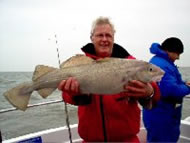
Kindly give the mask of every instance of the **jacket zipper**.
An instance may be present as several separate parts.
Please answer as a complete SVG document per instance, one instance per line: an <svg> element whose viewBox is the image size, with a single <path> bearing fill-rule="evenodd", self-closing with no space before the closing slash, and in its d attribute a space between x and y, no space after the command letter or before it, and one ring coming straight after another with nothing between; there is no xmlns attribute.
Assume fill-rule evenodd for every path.
<svg viewBox="0 0 190 143"><path fill-rule="evenodd" d="M104 142L107 142L107 140L106 127L105 123L104 112L103 102L103 98L101 95L100 97L100 108L102 120L102 125L104 138Z"/></svg>

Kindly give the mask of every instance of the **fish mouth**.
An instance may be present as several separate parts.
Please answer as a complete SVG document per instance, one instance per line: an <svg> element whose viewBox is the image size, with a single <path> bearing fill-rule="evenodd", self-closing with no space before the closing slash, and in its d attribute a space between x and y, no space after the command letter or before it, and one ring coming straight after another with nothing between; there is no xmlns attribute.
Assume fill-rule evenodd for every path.
<svg viewBox="0 0 190 143"><path fill-rule="evenodd" d="M152 81L159 82L160 82L163 76L163 73L162 75L158 75L152 78Z"/></svg>
<svg viewBox="0 0 190 143"><path fill-rule="evenodd" d="M158 82L160 82L165 73L165 71L161 69L160 70L160 71L155 77L154 76L152 80Z"/></svg>

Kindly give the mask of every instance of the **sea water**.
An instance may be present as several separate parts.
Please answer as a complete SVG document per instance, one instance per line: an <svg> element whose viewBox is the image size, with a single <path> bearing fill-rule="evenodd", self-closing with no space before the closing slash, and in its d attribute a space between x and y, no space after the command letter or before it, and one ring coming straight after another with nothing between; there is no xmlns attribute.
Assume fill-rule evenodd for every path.
<svg viewBox="0 0 190 143"><path fill-rule="evenodd" d="M3 139L4 140L35 132L40 131L46 129L54 128L64 126L66 125L66 117L65 113L64 104L63 102L59 102L57 103L45 105L29 108L25 111L15 110L16 111L5 112L0 114L0 128ZM3 93L7 90L11 88L20 83L24 82L31 81L32 76L32 72L0 72L0 111L7 109L13 108L13 106L4 98ZM34 92L31 97L29 105L30 104L35 104L39 103L52 101L57 100L61 100L61 92L57 90L53 93L53 94L45 99L42 98L38 93ZM78 123L77 114L77 107L75 106L69 105L67 104L68 107L69 119L70 124ZM182 119L186 118L186 117L190 116L190 98L186 98L184 99L183 108L183 114ZM182 67L184 68L179 68L179 69L182 74L183 79L186 81L190 81L190 67Z"/></svg>

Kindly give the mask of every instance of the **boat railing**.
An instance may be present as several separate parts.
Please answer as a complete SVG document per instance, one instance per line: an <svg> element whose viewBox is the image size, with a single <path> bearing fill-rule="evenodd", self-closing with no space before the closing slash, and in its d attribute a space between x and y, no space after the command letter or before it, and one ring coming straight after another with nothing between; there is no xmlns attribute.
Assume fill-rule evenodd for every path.
<svg viewBox="0 0 190 143"><path fill-rule="evenodd" d="M27 108L30 108L39 106L51 104L63 102L63 100L53 100L45 102L44 102L33 104L29 104ZM0 115L2 113L4 113L12 111L19 110L17 108L13 107L11 108L1 109L0 111Z"/></svg>
<svg viewBox="0 0 190 143"><path fill-rule="evenodd" d="M29 104L27 108L30 108L40 106L51 104L63 102L63 100L59 100L61 99L57 100L53 100L45 102L38 103L34 104ZM19 110L17 108L13 107L11 108L1 109L0 111L0 115L2 113L4 113L12 111ZM186 96L185 98L189 98L190 100L190 96Z"/></svg>

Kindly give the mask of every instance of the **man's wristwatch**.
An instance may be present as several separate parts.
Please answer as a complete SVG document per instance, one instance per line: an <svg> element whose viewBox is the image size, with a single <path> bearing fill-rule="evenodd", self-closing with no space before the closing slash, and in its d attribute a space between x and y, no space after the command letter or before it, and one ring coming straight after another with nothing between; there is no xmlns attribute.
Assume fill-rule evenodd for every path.
<svg viewBox="0 0 190 143"><path fill-rule="evenodd" d="M151 99L154 95L154 90L153 92L150 96L146 97L147 100Z"/></svg>

